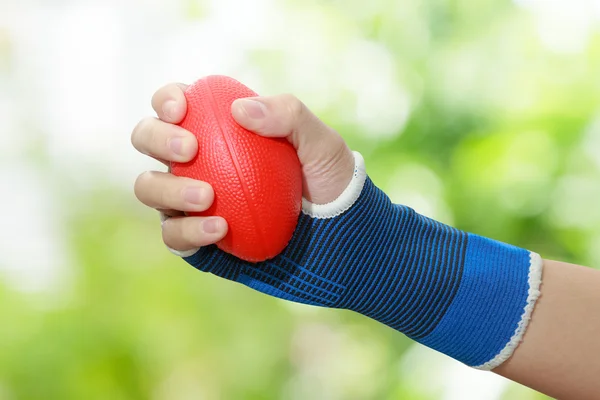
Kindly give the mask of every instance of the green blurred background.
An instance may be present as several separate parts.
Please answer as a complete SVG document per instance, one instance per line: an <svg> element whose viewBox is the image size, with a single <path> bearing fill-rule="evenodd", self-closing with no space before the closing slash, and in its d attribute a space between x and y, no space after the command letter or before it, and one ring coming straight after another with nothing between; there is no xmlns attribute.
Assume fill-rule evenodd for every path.
<svg viewBox="0 0 600 400"><path fill-rule="evenodd" d="M62 1L4 0L0 14L0 173L3 219L0 249L0 399L463 399L544 399L540 394L490 374L475 371L410 341L390 329L351 313L285 303L192 269L163 248L157 214L137 204L131 191L134 178L145 169L161 169L160 165L133 152L128 135L138 120L152 113L148 102L155 89L171 81L189 82L210 73L229 74L263 94L293 92L365 156L369 175L395 200L429 216L470 231L534 250L546 257L592 266L600 264L600 3L596 0L559 1L455 0L292 0Z"/></svg>

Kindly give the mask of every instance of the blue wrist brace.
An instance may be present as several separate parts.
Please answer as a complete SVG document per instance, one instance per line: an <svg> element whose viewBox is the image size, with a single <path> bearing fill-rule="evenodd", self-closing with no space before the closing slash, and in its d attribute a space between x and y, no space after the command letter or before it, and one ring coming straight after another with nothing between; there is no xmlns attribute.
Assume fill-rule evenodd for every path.
<svg viewBox="0 0 600 400"><path fill-rule="evenodd" d="M537 254L509 245L455 229L420 215L408 207L393 204L367 177L361 155L355 152L356 166L352 182L338 200L326 205L314 205L305 200L297 228L291 241L282 254L273 259L255 264L245 262L221 251L213 245L180 255L190 264L200 270L241 283L259 291L279 298L312 305L353 310L387 325L426 345L475 368L491 370L510 357L522 338L539 294L543 261Z"/></svg>

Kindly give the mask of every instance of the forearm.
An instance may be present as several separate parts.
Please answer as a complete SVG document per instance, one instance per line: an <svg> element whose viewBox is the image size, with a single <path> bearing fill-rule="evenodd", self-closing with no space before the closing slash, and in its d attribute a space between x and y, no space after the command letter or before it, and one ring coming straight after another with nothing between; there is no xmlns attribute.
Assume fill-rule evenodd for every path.
<svg viewBox="0 0 600 400"><path fill-rule="evenodd" d="M353 172L351 154L339 135L320 121L298 100L289 96L276 96L232 103L232 115L238 124L263 136L289 139L294 145L303 168L304 193L303 210L291 241L281 255L260 263L251 264L222 251L214 244L228 236L244 237L244 230L228 229L224 220L217 226L209 224L219 217L183 217L185 213L207 211L216 198L227 198L231 193L214 191L207 183L194 182L166 174L142 174L136 183L136 195L145 204L174 216L162 225L164 243L195 267L271 295L293 301L320 306L351 309L382 322L422 343L474 367L487 369L562 399L600 399L600 339L600 273L585 268L548 261L545 267L537 254L454 229L419 215L407 207L394 205L367 177L362 157L357 153ZM192 162L198 148L198 137L165 123L182 123L189 110L181 85L172 85L158 92L151 101L160 119L138 125L131 137L137 149L165 162ZM201 187L207 195L190 202L183 194ZM350 185L341 192L343 186L352 174ZM275 201L278 196L267 196L263 200ZM243 196L236 199L246 209ZM543 294L539 299L541 281Z"/></svg>
<svg viewBox="0 0 600 400"><path fill-rule="evenodd" d="M575 265L553 261L545 261L541 294L522 342L509 360L494 370L494 372L556 398L563 399L600 399L600 271Z"/></svg>
<svg viewBox="0 0 600 400"><path fill-rule="evenodd" d="M455 229L420 215L410 208L395 204L367 177L362 157L356 152L355 172L351 182L339 198L325 205L305 203L294 236L282 254L265 262L251 265L221 252L215 247L203 248L185 260L197 268L233 280L265 293L285 299L308 304L353 310L387 325L423 344L479 369L491 370L508 359L521 340L538 296L541 279L542 260L537 254L512 246Z"/></svg>

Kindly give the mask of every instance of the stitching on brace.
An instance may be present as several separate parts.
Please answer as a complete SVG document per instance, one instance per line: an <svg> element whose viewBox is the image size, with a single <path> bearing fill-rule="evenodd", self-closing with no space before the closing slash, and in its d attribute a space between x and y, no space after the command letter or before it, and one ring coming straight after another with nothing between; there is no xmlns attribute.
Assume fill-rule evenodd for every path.
<svg viewBox="0 0 600 400"><path fill-rule="evenodd" d="M489 371L499 366L511 357L521 342L526 331L537 301L540 295L540 288L542 281L543 259L537 254L530 251L530 266L528 278L529 287L527 301L526 305L520 321L513 335L507 345L491 360L479 366L473 367L476 369Z"/></svg>

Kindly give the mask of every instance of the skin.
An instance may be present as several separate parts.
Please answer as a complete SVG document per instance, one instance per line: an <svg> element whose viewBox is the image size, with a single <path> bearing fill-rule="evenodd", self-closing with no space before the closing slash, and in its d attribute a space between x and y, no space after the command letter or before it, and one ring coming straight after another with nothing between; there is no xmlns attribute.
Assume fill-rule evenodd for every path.
<svg viewBox="0 0 600 400"><path fill-rule="evenodd" d="M542 295L538 301L529 326L522 342L512 357L493 372L523 384L558 399L600 399L600 271L576 265L553 261L545 261L543 274Z"/></svg>
<svg viewBox="0 0 600 400"><path fill-rule="evenodd" d="M523 340L511 358L493 372L558 399L600 400L600 271L555 261L544 261L542 292ZM323 204L335 200L348 185L353 174L354 160L352 153L340 135L321 121L300 101L290 94L239 100L232 104L232 115L237 122L247 129L263 136L287 138L296 148L303 170L303 195L315 204ZM162 211L171 217L162 224L163 242L172 249L184 251L211 244L220 240L227 233L227 222L219 217L186 217L184 211L202 211L209 208L215 195L209 184L157 171L149 171L141 174L136 181L134 188L137 198L148 207ZM185 162L191 160L197 152L197 142L194 135L177 126L186 114L185 84L170 84L157 91L152 99L152 105L159 118L145 118L134 129L131 137L132 143L137 150L168 165L170 161Z"/></svg>

